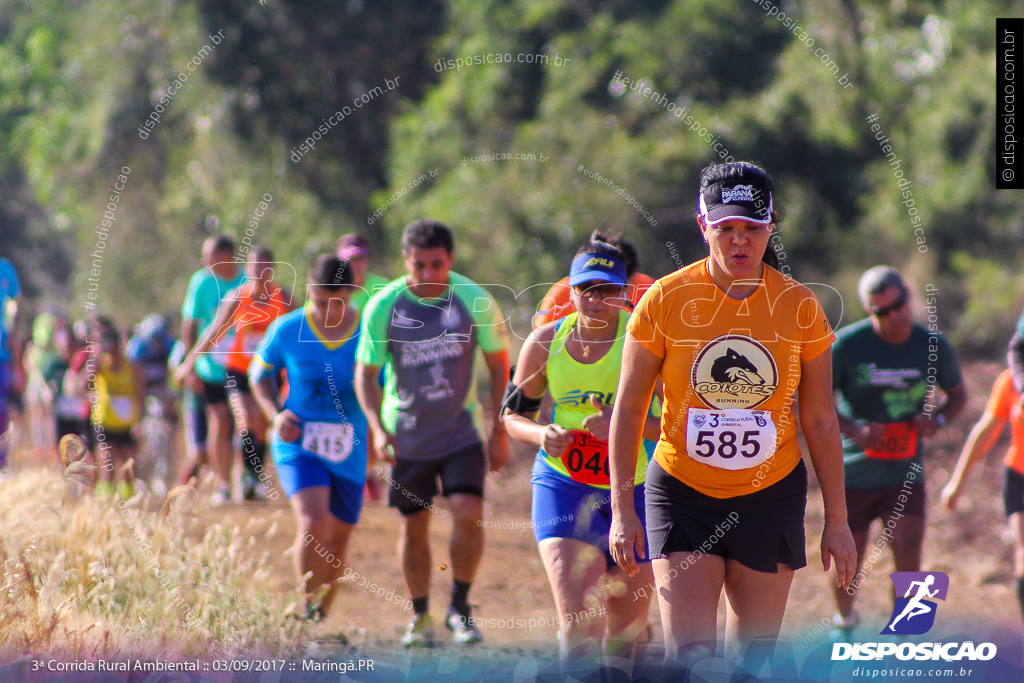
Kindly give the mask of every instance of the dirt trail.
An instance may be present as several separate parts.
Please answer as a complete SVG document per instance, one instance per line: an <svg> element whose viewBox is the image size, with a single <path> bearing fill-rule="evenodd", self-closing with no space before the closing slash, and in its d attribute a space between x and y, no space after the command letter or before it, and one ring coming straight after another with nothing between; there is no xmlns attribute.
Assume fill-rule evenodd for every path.
<svg viewBox="0 0 1024 683"><path fill-rule="evenodd" d="M946 571L952 580L948 599L942 606L930 639L949 634L1004 628L1020 633L1022 627L1013 586L1011 551L1002 512L1002 458L1007 442L1006 434L987 461L975 469L958 512L948 513L941 506L940 496L971 425L982 412L993 382L1001 367L994 363L970 363L964 371L971 399L964 416L934 439L926 457L929 524L924 554L924 569ZM500 478L490 474L488 485L487 520L520 523L519 529L487 529L484 561L471 595L476 617L497 620L546 620L554 617L554 604L529 523L530 499L529 470L533 454L526 449L513 447L512 464ZM344 632L354 644L366 649L392 649L411 612L351 582L344 582L330 618L318 628L326 635ZM808 567L796 572L783 631L796 642L834 612L829 583L821 568L818 543L822 526L822 506L816 483L812 481L806 521ZM396 546L399 523L397 512L380 505L368 504L350 546L349 562L353 570L404 601L405 592L397 562ZM257 545L258 551L269 550L275 568L277 586L283 590L294 583L291 555L286 554L294 536L294 521L290 511L280 499L276 504L236 504L220 509L208 509L203 501L197 507L199 527L216 522L245 525L254 517L278 516L277 533ZM878 631L891 610L891 560L887 550L859 591L857 608L868 623L857 635L863 640ZM511 628L484 628L487 645L509 653L554 651L557 646L554 629L546 625L529 631L512 622ZM452 520L437 514L431 520L431 545L435 567L450 563L447 545ZM446 608L451 578L451 568L433 572L431 612L439 624ZM656 641L660 639L660 618L654 605L650 613ZM449 643L441 651L459 654ZM724 600L719 621L724 624Z"/></svg>

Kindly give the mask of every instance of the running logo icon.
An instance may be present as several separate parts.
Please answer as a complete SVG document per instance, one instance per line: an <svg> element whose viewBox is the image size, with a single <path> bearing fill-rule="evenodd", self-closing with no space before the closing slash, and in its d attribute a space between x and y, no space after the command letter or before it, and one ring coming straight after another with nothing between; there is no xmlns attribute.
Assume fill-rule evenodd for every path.
<svg viewBox="0 0 1024 683"><path fill-rule="evenodd" d="M924 634L933 627L938 604L933 600L946 600L950 578L943 572L895 572L890 575L897 595L891 620L880 634L915 635Z"/></svg>

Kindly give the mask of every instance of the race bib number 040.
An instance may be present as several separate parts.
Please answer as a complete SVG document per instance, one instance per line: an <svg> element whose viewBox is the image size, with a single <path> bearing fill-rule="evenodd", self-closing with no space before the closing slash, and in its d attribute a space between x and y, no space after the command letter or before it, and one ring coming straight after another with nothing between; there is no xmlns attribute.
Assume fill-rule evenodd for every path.
<svg viewBox="0 0 1024 683"><path fill-rule="evenodd" d="M344 461L348 458L352 451L354 431L353 426L349 423L306 422L303 427L303 434L302 445L303 449L314 453L330 462L339 463Z"/></svg>
<svg viewBox="0 0 1024 683"><path fill-rule="evenodd" d="M776 446L777 429L768 410L726 409L714 410L689 408L687 422L687 454L693 459L711 466L732 470L743 470L760 464L773 455Z"/></svg>
<svg viewBox="0 0 1024 683"><path fill-rule="evenodd" d="M587 485L610 486L610 469L608 459L608 443L596 438L589 432L582 430L568 430L574 441L563 454L561 459L573 480Z"/></svg>

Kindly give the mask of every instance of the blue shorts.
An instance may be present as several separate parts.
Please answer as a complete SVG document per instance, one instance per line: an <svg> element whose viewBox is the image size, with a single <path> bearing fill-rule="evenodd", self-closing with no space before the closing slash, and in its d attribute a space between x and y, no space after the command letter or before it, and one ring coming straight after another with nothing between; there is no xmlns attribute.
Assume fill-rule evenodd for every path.
<svg viewBox="0 0 1024 683"><path fill-rule="evenodd" d="M283 463L275 463L281 485L289 498L302 489L314 486L325 486L330 488L330 496L329 509L332 515L343 522L353 525L358 523L363 501L364 482L356 482L333 474L325 464L316 456L312 455L292 457Z"/></svg>
<svg viewBox="0 0 1024 683"><path fill-rule="evenodd" d="M609 536L611 520L611 491L578 483L556 472L538 457L532 471L532 520L535 537L538 543L546 538L570 538L582 541L596 547L604 553L609 568L615 564L609 550ZM634 488L634 507L646 533L645 489L642 483ZM649 545L645 560L634 554L637 563L650 562Z"/></svg>

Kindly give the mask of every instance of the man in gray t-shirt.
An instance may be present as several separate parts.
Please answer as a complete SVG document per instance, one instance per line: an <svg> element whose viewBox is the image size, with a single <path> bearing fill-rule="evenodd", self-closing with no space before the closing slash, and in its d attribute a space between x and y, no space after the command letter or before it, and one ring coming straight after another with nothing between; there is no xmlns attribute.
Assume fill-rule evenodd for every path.
<svg viewBox="0 0 1024 683"><path fill-rule="evenodd" d="M403 254L408 275L392 282L372 296L363 311L361 336L357 353L356 390L371 431L377 457L392 465L388 503L402 514L401 558L403 574L416 614L402 640L405 645L432 646L434 634L428 608L431 567L429 525L438 478L453 513L452 556L453 583L452 601L445 623L460 643L477 643L483 638L471 618L467 595L483 553L482 505L488 455L492 472L502 469L508 458L507 434L500 422L500 405L509 373L507 333L497 303L482 287L452 270L453 241L450 229L437 221L419 220L407 226L403 238ZM474 363L477 346L482 350L489 373L493 413L486 452L478 430L482 412L474 391ZM386 366L386 380L383 393L378 383L380 368Z"/></svg>

